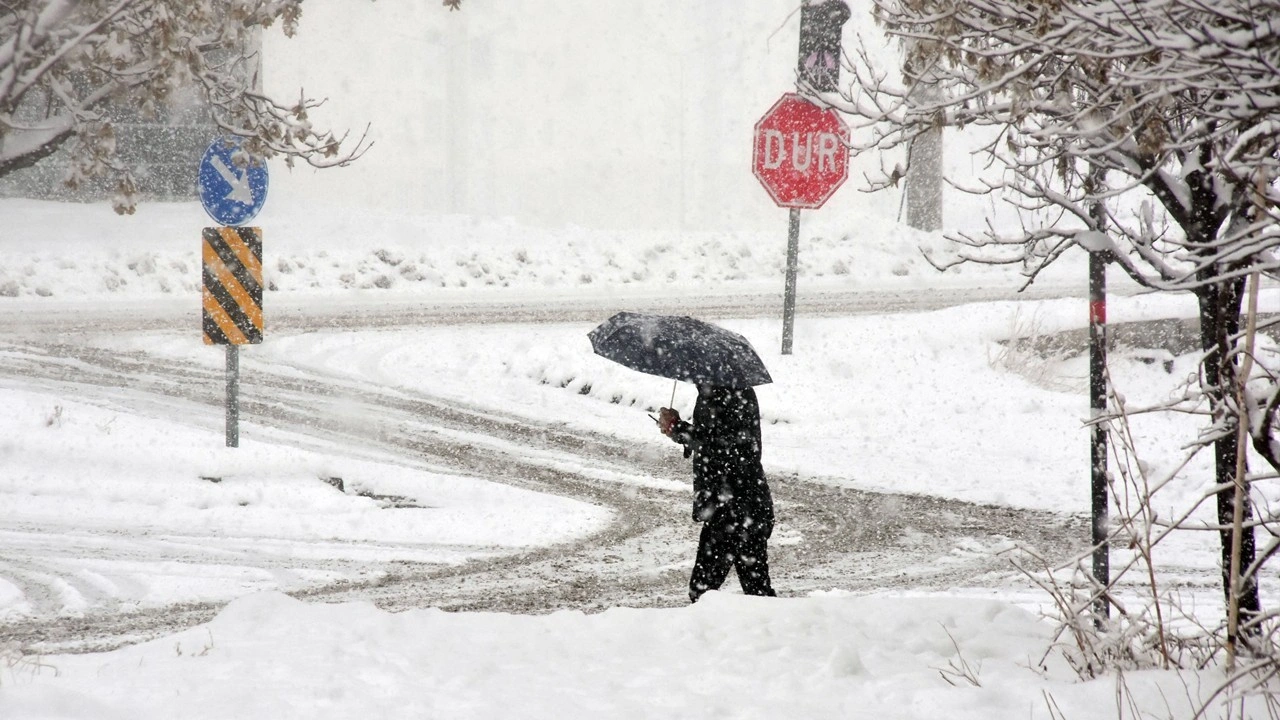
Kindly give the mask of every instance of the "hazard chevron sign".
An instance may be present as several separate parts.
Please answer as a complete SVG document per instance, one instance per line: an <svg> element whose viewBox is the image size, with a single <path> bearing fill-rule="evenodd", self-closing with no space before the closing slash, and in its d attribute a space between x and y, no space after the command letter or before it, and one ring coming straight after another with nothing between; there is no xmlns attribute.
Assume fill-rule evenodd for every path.
<svg viewBox="0 0 1280 720"><path fill-rule="evenodd" d="M203 282L203 340L208 345L240 345L261 343L263 339L263 323L262 302L263 296L261 227L205 227L202 234Z"/></svg>

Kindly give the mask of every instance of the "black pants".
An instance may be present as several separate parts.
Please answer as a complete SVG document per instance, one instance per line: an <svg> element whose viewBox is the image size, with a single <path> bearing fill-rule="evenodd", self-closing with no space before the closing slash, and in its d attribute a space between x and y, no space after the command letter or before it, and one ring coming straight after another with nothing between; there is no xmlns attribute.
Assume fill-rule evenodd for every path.
<svg viewBox="0 0 1280 720"><path fill-rule="evenodd" d="M725 580L731 567L735 569L744 595L776 596L770 581L767 551L767 541L772 531L772 523L744 523L727 513L720 512L704 523L689 587L690 600L696 602L706 591L719 589Z"/></svg>

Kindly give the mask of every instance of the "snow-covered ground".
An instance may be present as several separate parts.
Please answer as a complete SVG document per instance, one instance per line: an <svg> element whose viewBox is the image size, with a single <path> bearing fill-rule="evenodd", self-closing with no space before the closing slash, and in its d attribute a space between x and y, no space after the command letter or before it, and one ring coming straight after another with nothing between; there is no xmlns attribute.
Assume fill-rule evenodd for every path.
<svg viewBox="0 0 1280 720"><path fill-rule="evenodd" d="M20 390L5 382L1 450L0 498L4 500L5 547L0 559L0 619L59 608L60 615L112 608L126 609L233 598L256 589L301 588L345 578L362 580L363 561L451 563L517 548L545 545L591 530L609 519L606 511L579 503L493 483L354 458L337 447L321 452L300 447L297 438L263 429L251 431L240 448L227 448L209 428L131 414L127 396L111 407L94 406L70 397ZM40 552L53 533L71 537L69 554L42 566L21 559ZM271 554L301 560L284 569L247 568L236 561L242 553ZM51 578L56 598L33 598L21 590L33 578ZM185 546L193 552L158 561L146 548ZM114 536L127 527L134 550L111 557L107 550L120 545ZM406 507L384 513L387 497ZM342 478L345 493L321 480ZM201 557L195 549L218 549L211 557ZM39 527L40 533L23 532L23 526Z"/></svg>
<svg viewBox="0 0 1280 720"><path fill-rule="evenodd" d="M1077 684L1050 650L1044 600L1021 593L851 596L834 583L827 593L769 601L741 597L733 584L694 607L670 610L615 609L594 616L568 611L540 617L416 611L392 615L366 605L310 606L274 592L333 579L331 565L310 575L236 572L205 566L121 566L93 559L93 531L140 527L157 542L203 542L230 551L269 536L285 550L330 559L366 554L438 563L570 539L608 521L599 508L422 470L242 422L242 448L225 449L217 412L161 421L129 405L127 394L108 404L52 394L5 379L0 495L9 525L59 526L83 539L84 553L63 558L59 570L78 579L62 598L67 614L92 606L95 592L125 609L199 599L236 599L213 623L165 639L100 655L36 657L6 647L0 674L0 715L7 717L196 717L382 714L396 716L491 717L519 706L521 716L845 717L867 711L897 717L1048 717L1051 701L1072 718L1113 708L1115 688L1111 682ZM920 493L987 503L1083 512L1087 505L1087 414L1082 363L1007 356L999 340L1083 325L1079 299L976 304L912 314L798 318L795 354L779 354L779 319L723 320L753 341L776 380L760 389L767 469L778 483L796 474L865 489ZM290 239L293 222L267 224L268 328L272 301L341 303L346 296L456 302L479 276L507 277L470 297L527 300L597 293L691 295L707 290L752 292L780 283L780 248L726 233L716 254L683 247L675 235L625 242L606 232L533 230L507 225L393 216L375 239L353 244L337 216L312 211L305 242ZM243 349L242 373L267 363L444 397L605 432L624 442L663 444L644 413L671 400L672 383L626 370L592 355L584 324L502 324L371 331L322 330L269 334L267 343ZM55 234L65 242L41 247L10 233L3 248L22 260L3 269L20 292L0 303L5 312L183 303L196 319L198 206L144 206L133 219L104 216L105 208L4 201L0 212L16 226ZM801 291L904 289L962 281L920 267L912 235L881 220L881 245L829 245L806 236ZM192 324L114 336L82 332L74 341L218 368L223 354L202 344ZM1193 357L1178 357L1172 373L1120 352L1111 369L1131 403L1163 397L1193 368ZM1153 418L1136 425L1153 474L1171 471L1187 425ZM1113 298L1116 321L1190 315L1185 298ZM1127 680L1139 701L1185 695L1183 677L1145 673ZM1208 534L1181 542L1172 564L1212 575L1215 547ZM318 479L331 475L368 494L402 496L420 505L387 518L374 498L338 492ZM1197 464L1180 472L1164 500L1184 505L1199 494L1207 468ZM30 600L0 578L0 613L22 615ZM351 290L351 277L373 276L368 267L398 274L393 286ZM433 280L408 280L394 267L432 262ZM981 688L945 676L965 661L975 668ZM690 411L693 389L675 387L675 407ZM1016 280L987 271L974 285ZM847 272L818 275L843 255ZM725 258L737 255L737 276L724 277ZM1214 614L1212 585L1196 599ZM646 483L641 467L617 483ZM572 253L547 237L572 238ZM623 284L627 267L643 275ZM1212 674L1184 682L1208 686Z"/></svg>
<svg viewBox="0 0 1280 720"><path fill-rule="evenodd" d="M30 658L6 671L0 701L5 718L301 718L305 717L500 718L939 718L961 719L1109 717L1116 707L1117 687L1111 680L1080 684L1052 657L1040 667L1050 638L1045 624L1032 614L1000 601L898 596L848 597L839 594L781 601L713 593L694 606L672 610L613 609L592 616L567 611L543 616L453 614L427 609L388 615L368 605L309 605L278 594L258 594L234 602L213 622L166 639L104 655ZM1190 717L1188 691L1197 692L1198 677L1146 672L1129 675L1120 698L1168 713L1159 717ZM977 686L961 676L966 663Z"/></svg>
<svg viewBox="0 0 1280 720"><path fill-rule="evenodd" d="M1216 673L1136 673L1079 683L1054 651L1044 598L1011 591L852 594L840 587L770 600L739 596L734 582L691 607L527 616L302 603L279 592L360 574L368 557L443 564L581 537L611 520L601 508L436 471L402 459L243 422L241 448L223 448L222 415L209 409L176 416L127 392L71 394L8 375L0 384L0 522L0 619L24 618L37 605L71 616L95 607L144 608L197 600L232 601L213 622L162 639L102 654L36 656L0 637L0 718L548 717L1059 718L1127 716L1128 698L1157 717L1186 718L1215 685ZM462 14L407 0L309 0L299 39L267 38L267 86L334 97L316 119L358 128L371 119L376 147L352 168L324 174L273 168L272 197L255 223L265 228L267 342L243 351L243 374L268 364L435 395L663 447L645 410L672 402L672 383L625 370L590 354L588 323L453 325L391 330L272 330L272 306L546 302L567 299L779 293L785 259L786 212L770 206L746 168L751 125L791 81L795 8L677 3L469 3ZM795 354L779 354L779 319L725 319L756 345L776 381L761 389L766 469L777 484L796 476L860 488L1081 513L1088 507L1088 434L1083 362L1008 353L1001 339L1083 326L1085 304L1079 299L971 304L932 312L797 318ZM0 313L16 338L25 317L128 311L186 320L119 335L82 330L61 340L217 369L223 355L199 341L200 227L211 224L197 204L144 204L133 217L116 217L104 206L0 200ZM943 243L898 225L898 196L857 194L854 178L823 211L805 213L800 258L800 294L1016 287L1020 280L1005 270L968 267L939 276L919 254ZM1194 417L1135 419L1134 433L1151 476L1176 473L1161 495L1165 510L1194 502L1210 477L1203 462L1176 469ZM1211 621L1220 616L1212 533L1179 538L1159 561L1193 577L1188 592ZM1112 378L1130 403L1157 401L1195 369L1193 357L1175 357L1171 370L1122 352L1113 357ZM1188 298L1113 297L1112 322L1192 315ZM1038 282L1084 291L1083 257L1066 257ZM247 550L309 561L247 572L234 558ZM980 209L949 195L948 227L980 227ZM104 561L98 551L118 536L139 540L131 562ZM192 548L190 562L147 562L147 548ZM39 532L58 536L57 559L30 544ZM640 469L608 478L621 485L655 482ZM688 415L692 388L677 386L673 405ZM13 360L16 340L0 333L0 357ZM874 32L865 18L848 26L846 37ZM417 507L381 512L388 495ZM803 544L781 517L778 537ZM964 153L951 153L948 167L972 167ZM1268 291L1262 309L1280 310L1280 297ZM340 493L323 479L341 476L350 492ZM19 588L50 587L41 599Z"/></svg>

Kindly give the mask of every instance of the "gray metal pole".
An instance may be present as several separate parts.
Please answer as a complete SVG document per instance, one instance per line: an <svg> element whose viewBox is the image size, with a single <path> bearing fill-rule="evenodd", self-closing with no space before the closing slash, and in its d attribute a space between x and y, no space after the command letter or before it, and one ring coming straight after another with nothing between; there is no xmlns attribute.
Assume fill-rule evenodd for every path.
<svg viewBox="0 0 1280 720"><path fill-rule="evenodd" d="M788 355L792 353L794 321L796 298L796 283L798 260L798 248L800 217L800 209L791 207L789 215L788 246L787 253L787 265L785 279L783 326L781 354Z"/></svg>
<svg viewBox="0 0 1280 720"><path fill-rule="evenodd" d="M238 346L234 344L227 344L226 349L226 447L238 447L239 433L238 423L239 415L239 367Z"/></svg>

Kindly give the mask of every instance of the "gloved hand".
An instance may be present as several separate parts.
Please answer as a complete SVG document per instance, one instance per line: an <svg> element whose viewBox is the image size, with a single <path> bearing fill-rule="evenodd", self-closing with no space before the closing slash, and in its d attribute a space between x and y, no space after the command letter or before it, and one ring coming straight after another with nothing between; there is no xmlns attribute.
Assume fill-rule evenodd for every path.
<svg viewBox="0 0 1280 720"><path fill-rule="evenodd" d="M661 432L665 435L670 436L674 425L681 420L679 412L671 408L660 408L658 418L658 425Z"/></svg>

